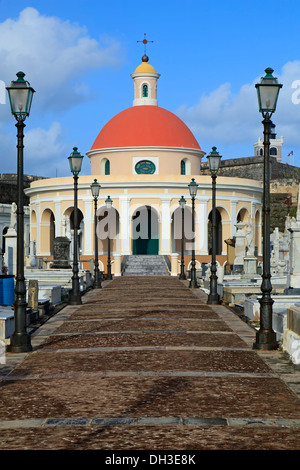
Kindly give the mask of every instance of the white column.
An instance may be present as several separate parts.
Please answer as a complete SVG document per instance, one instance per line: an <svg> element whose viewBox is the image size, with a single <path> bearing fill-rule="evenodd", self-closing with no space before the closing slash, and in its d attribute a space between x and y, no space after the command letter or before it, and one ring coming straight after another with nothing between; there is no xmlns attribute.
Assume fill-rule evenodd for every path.
<svg viewBox="0 0 300 470"><path fill-rule="evenodd" d="M119 254L114 254L114 261L112 266L114 275L117 276L121 276L121 255Z"/></svg>
<svg viewBox="0 0 300 470"><path fill-rule="evenodd" d="M55 237L61 236L61 201L55 201Z"/></svg>
<svg viewBox="0 0 300 470"><path fill-rule="evenodd" d="M296 216L296 220L288 230L291 232L290 253L290 276L289 287L294 288L300 288L300 193L298 199L298 203ZM300 184L299 189L300 191Z"/></svg>
<svg viewBox="0 0 300 470"><path fill-rule="evenodd" d="M40 252L40 223L41 225L40 216L40 206L38 201L36 204L36 218L37 222L36 231L36 252L39 256Z"/></svg>
<svg viewBox="0 0 300 470"><path fill-rule="evenodd" d="M171 252L171 228L170 205L170 199L165 198L161 198L162 206L161 217L162 231L161 229L162 236L160 254L170 254Z"/></svg>
<svg viewBox="0 0 300 470"><path fill-rule="evenodd" d="M130 200L129 196L120 196L120 228L121 250L121 254L126 255L131 253L130 242L130 219L129 210Z"/></svg>
<svg viewBox="0 0 300 470"><path fill-rule="evenodd" d="M236 232L237 214L237 205L236 201L231 201L231 231L230 236L232 237L234 236Z"/></svg>
<svg viewBox="0 0 300 470"><path fill-rule="evenodd" d="M253 218L254 220L255 216L255 202L251 201L251 212L250 214Z"/></svg>
<svg viewBox="0 0 300 470"><path fill-rule="evenodd" d="M92 248L93 232L94 234L93 227L93 200L87 200L83 202L85 207L84 212L84 255L92 255Z"/></svg>
<svg viewBox="0 0 300 470"><path fill-rule="evenodd" d="M207 200L199 200L199 225L200 229L199 244L199 254L203 255L208 253L207 245L208 243L208 233L207 212Z"/></svg>
<svg viewBox="0 0 300 470"><path fill-rule="evenodd" d="M24 233L25 245L24 244L25 252L24 250L25 257L28 257L30 253L29 251L30 243L30 225L29 223L25 223L24 229Z"/></svg>
<svg viewBox="0 0 300 470"><path fill-rule="evenodd" d="M199 210L199 203L198 205L199 200L197 199L195 199L195 255L199 255L200 253L200 244L202 227L200 223Z"/></svg>
<svg viewBox="0 0 300 470"><path fill-rule="evenodd" d="M179 272L179 268L178 257L179 259L178 253L171 253L171 276L177 276Z"/></svg>

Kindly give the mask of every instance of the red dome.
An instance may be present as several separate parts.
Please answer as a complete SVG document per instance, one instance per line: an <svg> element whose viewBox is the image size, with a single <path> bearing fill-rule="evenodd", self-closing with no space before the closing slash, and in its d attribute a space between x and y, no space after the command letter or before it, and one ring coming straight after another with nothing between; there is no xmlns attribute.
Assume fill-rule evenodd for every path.
<svg viewBox="0 0 300 470"><path fill-rule="evenodd" d="M178 147L202 150L189 128L174 114L160 107L149 105L143 106L134 106L121 112L111 119L102 129L98 135L92 147L92 150L97 149L127 147L143 147L147 146L162 147Z"/></svg>

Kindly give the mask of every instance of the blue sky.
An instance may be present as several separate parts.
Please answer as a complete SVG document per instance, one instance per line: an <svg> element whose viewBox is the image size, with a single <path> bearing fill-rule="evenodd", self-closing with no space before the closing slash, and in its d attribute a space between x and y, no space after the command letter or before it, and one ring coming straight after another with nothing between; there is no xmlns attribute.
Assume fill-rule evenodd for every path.
<svg viewBox="0 0 300 470"><path fill-rule="evenodd" d="M67 158L75 145L83 155L90 149L97 135L106 122L119 112L131 106L133 99L133 81L130 76L141 61L144 50L141 42L145 32L150 43L146 49L150 62L161 76L158 82L158 105L176 114L190 127L203 150L208 153L215 144L223 158L235 158L253 155L253 144L262 134L262 118L258 111L255 84L264 73L265 67L272 67L283 86L273 120L276 125L277 135L284 137L283 162L292 162L287 156L293 149L295 165L300 166L300 104L299 1L262 0L203 0L169 1L105 0L42 1L0 0L0 80L2 84L2 94L0 89L0 173L16 172L16 131L7 100L3 103L3 83L7 86L21 69L36 91L30 117L26 120L24 173L50 177L70 175ZM82 173L90 174L89 158L85 156Z"/></svg>

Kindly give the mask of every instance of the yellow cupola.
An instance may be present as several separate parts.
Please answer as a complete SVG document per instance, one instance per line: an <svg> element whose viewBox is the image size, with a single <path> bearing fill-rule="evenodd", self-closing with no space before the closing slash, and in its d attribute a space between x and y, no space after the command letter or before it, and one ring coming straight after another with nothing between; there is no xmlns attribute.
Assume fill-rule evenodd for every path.
<svg viewBox="0 0 300 470"><path fill-rule="evenodd" d="M149 64L148 60L146 60L147 56L143 56L142 61L142 62L136 69L134 73L152 73L156 74L156 71L154 67L153 66Z"/></svg>
<svg viewBox="0 0 300 470"><path fill-rule="evenodd" d="M134 97L133 106L142 105L148 105L157 106L157 81L160 76L152 65L149 64L149 58L145 53L142 59L142 63L136 68L134 73L130 75L134 81Z"/></svg>

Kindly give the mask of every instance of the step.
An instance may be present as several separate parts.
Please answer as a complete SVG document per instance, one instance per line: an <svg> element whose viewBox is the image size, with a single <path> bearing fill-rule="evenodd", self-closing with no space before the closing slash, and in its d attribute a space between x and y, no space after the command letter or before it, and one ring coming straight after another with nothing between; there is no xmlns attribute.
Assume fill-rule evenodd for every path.
<svg viewBox="0 0 300 470"><path fill-rule="evenodd" d="M156 273L152 272L146 273L145 272L141 273L129 273L125 272L124 271L123 276L128 276L128 277L132 276L134 277L143 276L147 277L148 276L159 276L157 277L165 276L169 276L169 273Z"/></svg>
<svg viewBox="0 0 300 470"><path fill-rule="evenodd" d="M164 258L160 255L132 255L128 256L123 275L128 276L141 276L145 275L162 276L168 276L169 272L166 264Z"/></svg>

